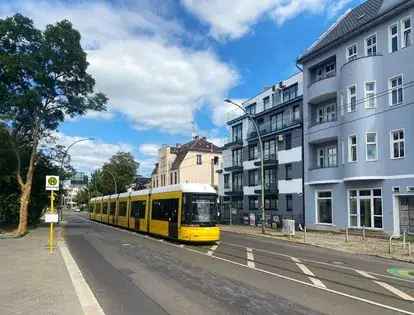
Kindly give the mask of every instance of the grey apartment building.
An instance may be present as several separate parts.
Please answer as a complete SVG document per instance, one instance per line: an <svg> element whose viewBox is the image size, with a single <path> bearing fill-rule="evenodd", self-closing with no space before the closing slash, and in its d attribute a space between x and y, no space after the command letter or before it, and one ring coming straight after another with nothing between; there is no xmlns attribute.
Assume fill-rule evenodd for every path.
<svg viewBox="0 0 414 315"><path fill-rule="evenodd" d="M298 61L303 67L304 87L303 96L304 150L305 222L308 227L323 229L366 228L397 235L405 231L414 232L414 48L413 43L414 1L390 0L368 0L347 13L314 44L299 57Z"/></svg>
<svg viewBox="0 0 414 315"><path fill-rule="evenodd" d="M303 207L302 124L302 74L299 73L264 90L254 97L246 101L242 105L257 123L263 140L265 195L265 219L267 224L275 224L286 218L294 218L299 224L304 222ZM260 155L257 132L247 115L242 115L228 122L230 130L230 138L223 151L223 163L219 179L219 192L221 204L221 221L234 224L249 224L253 225L261 223L261 195Z"/></svg>

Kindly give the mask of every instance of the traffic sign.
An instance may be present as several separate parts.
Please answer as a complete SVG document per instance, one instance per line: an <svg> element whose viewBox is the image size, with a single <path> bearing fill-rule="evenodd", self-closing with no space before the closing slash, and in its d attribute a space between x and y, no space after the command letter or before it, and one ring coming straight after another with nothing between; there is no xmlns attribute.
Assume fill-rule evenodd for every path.
<svg viewBox="0 0 414 315"><path fill-rule="evenodd" d="M46 176L46 190L49 191L58 191L59 189L59 176Z"/></svg>
<svg viewBox="0 0 414 315"><path fill-rule="evenodd" d="M58 223L58 214L56 213L46 213L45 216L45 222L48 223Z"/></svg>

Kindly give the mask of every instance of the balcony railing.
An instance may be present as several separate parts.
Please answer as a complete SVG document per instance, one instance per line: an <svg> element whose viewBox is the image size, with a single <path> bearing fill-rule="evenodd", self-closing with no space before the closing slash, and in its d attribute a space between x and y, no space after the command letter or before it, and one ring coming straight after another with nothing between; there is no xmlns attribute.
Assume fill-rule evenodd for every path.
<svg viewBox="0 0 414 315"><path fill-rule="evenodd" d="M319 125L330 122L334 122L337 121L337 114L335 111L335 115L331 115L327 116L319 117L319 119L316 117L315 117L311 120L311 124L309 125L314 126Z"/></svg>
<svg viewBox="0 0 414 315"><path fill-rule="evenodd" d="M239 137L235 138L231 137L229 137L227 143L226 142L225 147L242 146L243 144L243 139Z"/></svg>
<svg viewBox="0 0 414 315"><path fill-rule="evenodd" d="M328 168L337 168L339 166L338 163L332 163L334 164L329 164L318 166L314 166L309 168L309 170L327 169Z"/></svg>
<svg viewBox="0 0 414 315"><path fill-rule="evenodd" d="M274 122L268 121L265 123L258 125L261 136L264 136L273 132L275 132L283 130L287 128L298 124L301 123L301 119L297 118L292 120L284 121L279 125L278 125ZM255 128L251 127L248 131L248 138L255 138L257 137L257 133Z"/></svg>
<svg viewBox="0 0 414 315"><path fill-rule="evenodd" d="M315 77L310 83L308 86L309 87L314 84L318 82L326 79L331 78L336 76L336 70L328 73L324 73L323 75Z"/></svg>
<svg viewBox="0 0 414 315"><path fill-rule="evenodd" d="M277 153L266 153L265 151L263 159L264 165L270 165L277 164L278 161L277 157ZM259 166L261 165L261 161L259 160L254 163L255 166Z"/></svg>
<svg viewBox="0 0 414 315"><path fill-rule="evenodd" d="M265 183L264 186L265 194L278 194L278 192L277 183ZM261 186L259 186L258 189L255 190L255 193L261 193Z"/></svg>

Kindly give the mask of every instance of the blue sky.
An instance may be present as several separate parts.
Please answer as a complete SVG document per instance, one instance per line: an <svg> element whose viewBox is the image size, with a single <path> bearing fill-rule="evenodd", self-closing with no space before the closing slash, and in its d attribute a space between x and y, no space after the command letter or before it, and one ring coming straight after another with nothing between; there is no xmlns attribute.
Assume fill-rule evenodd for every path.
<svg viewBox="0 0 414 315"><path fill-rule="evenodd" d="M56 133L59 142L66 144L83 137L94 137L94 141L80 143L71 150L73 165L80 170L89 171L101 166L110 156L119 150L131 151L141 164L140 172L146 176L151 171L158 147L163 144L183 143L189 141L193 132L206 136L217 144L223 144L227 136L225 121L228 113L234 109L223 103L223 99L229 97L236 100L242 100L255 95L263 88L289 76L297 71L295 64L296 57L316 40L346 10L358 4L362 0L260 0L256 1L246 0L231 1L213 0L174 0L66 1L1 0L0 5L0 16L4 17L19 12L32 18L39 28L67 17L82 34L82 44L88 54L89 70L95 77L97 90L104 92L110 99L108 113L90 113L86 116L65 122Z"/></svg>

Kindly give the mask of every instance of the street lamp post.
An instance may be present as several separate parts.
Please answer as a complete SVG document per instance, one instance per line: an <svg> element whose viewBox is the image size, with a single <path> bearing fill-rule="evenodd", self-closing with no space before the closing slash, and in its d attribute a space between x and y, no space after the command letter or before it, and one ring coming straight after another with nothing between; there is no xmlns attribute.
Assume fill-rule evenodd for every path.
<svg viewBox="0 0 414 315"><path fill-rule="evenodd" d="M94 138L82 138L84 139L80 139L73 142L68 146L64 152L62 157L60 166L59 173L62 174L62 186L63 184L63 179L64 181L63 174L63 165L66 157L70 148L79 143L84 141L95 140ZM61 204L60 213L60 222L63 218L63 214L64 196L62 192Z"/></svg>
<svg viewBox="0 0 414 315"><path fill-rule="evenodd" d="M245 108L241 105L234 102L229 99L226 99L225 102L229 103L234 105L240 109L246 114L249 119L253 124L256 130L258 136L258 140L260 149L261 171L261 201L262 223L262 234L265 234L265 207L264 203L265 199L265 194L264 190L265 186L264 181L264 163L263 144L262 139L259 128L258 127L252 115L253 114L248 113Z"/></svg>
<svg viewBox="0 0 414 315"><path fill-rule="evenodd" d="M111 176L113 180L115 192L116 195L117 193L117 184L115 176L112 172L107 169L102 168L102 172L106 172L111 175Z"/></svg>

